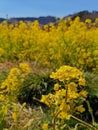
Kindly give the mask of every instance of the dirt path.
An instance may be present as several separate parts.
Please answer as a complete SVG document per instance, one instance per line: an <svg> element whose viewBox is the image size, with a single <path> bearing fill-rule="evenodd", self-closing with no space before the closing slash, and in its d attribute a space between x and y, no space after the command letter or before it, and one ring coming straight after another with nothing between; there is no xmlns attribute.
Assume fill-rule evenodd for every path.
<svg viewBox="0 0 98 130"><path fill-rule="evenodd" d="M28 62L24 62L26 63L30 66L31 72L39 74L44 74L49 72L51 70L49 68L41 66L38 65L33 62L28 63L30 62ZM13 62L5 62L7 61L1 63L0 61L0 72L6 72L4 71L9 72L11 68L16 67L20 66L19 65L19 62L11 63Z"/></svg>

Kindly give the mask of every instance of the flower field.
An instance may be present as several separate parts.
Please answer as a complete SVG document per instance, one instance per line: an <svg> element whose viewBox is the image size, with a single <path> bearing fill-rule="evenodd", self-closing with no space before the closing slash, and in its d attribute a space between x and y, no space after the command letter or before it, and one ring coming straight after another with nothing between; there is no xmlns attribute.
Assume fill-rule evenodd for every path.
<svg viewBox="0 0 98 130"><path fill-rule="evenodd" d="M98 120L95 119L98 118L97 110L98 112L98 102L92 105L92 99L94 98L98 101L98 18L93 23L89 18L83 23L78 16L73 20L70 18L66 19L68 20L62 19L55 24L51 23L47 25L39 25L38 21L23 23L25 22L21 21L17 24L9 24L5 21L0 24L0 64L10 63L14 65L8 69L6 64L6 69L0 70L0 130L66 130L98 130ZM42 109L44 105L45 110ZM93 108L95 105L95 109Z"/></svg>
<svg viewBox="0 0 98 130"><path fill-rule="evenodd" d="M91 21L86 19L85 23L80 21L78 17L73 21L69 18L68 20L63 20L59 23L57 25L53 25L51 22L49 25L44 25L42 28L39 24L38 21L36 21L32 23L23 23L22 21L18 24L13 25L9 25L5 22L2 24L0 24L0 61L8 60L12 62L16 62L17 60L22 61L34 61L37 63L44 64L45 66L49 66L53 68L53 66L57 68L65 64L78 67L78 68L83 70L86 71L94 71L98 70L98 37L97 39L98 31L98 23L97 18L95 22L96 23L91 23Z"/></svg>

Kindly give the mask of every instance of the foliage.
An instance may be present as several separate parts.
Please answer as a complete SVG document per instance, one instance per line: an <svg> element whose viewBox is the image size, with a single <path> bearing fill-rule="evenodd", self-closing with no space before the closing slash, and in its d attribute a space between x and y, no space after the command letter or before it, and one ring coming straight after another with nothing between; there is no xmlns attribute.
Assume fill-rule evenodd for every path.
<svg viewBox="0 0 98 130"><path fill-rule="evenodd" d="M66 126L66 120L70 120L71 117L75 119L77 119L77 118L72 116L75 114L80 114L84 112L85 110L85 109L82 104L85 99L86 99L87 95L87 91L85 89L86 84L86 80L83 77L83 73L75 67L66 66L62 66L55 72L51 72L53 73L49 76L55 80L57 80L57 82L54 86L54 93L50 93L47 95L42 95L42 97L41 102L45 103L50 109L52 118L53 118L53 130L61 129L61 127ZM59 124L56 123L59 121ZM43 126L46 127L46 126L47 125ZM64 124L65 122L65 126ZM60 127L59 125L60 123Z"/></svg>
<svg viewBox="0 0 98 130"><path fill-rule="evenodd" d="M14 67L8 72L0 72L0 130L6 129L7 130L33 130L31 129L39 130L44 129L42 130L50 129L57 130L72 129L76 130L87 129L91 129L96 130L98 127L98 123L95 123L94 116L97 112L98 108L96 110L93 108L98 97L98 33L98 18L93 22L89 19L85 20L85 22L81 22L79 17L76 17L73 21L70 17L66 20L63 19L55 25L51 23L48 25L44 25L42 28L37 21L25 23L21 21L19 24L8 24L6 21L0 24L0 62L8 61L11 62L17 62L20 64L18 66ZM32 63L30 68L27 63L33 62L37 65L42 69L47 68L49 69L49 73L57 68L56 72L52 72L51 76L39 74L41 72L35 73L31 73L31 67L33 70ZM39 109L34 109L29 107L29 105L24 103L25 102L29 103L34 108L34 104L38 104L44 107L36 107ZM92 121L86 123L83 116L86 114L86 120L89 112ZM95 101L93 107L91 100ZM19 101L24 104L18 104ZM43 108L46 108L45 112ZM44 104L47 106L43 106Z"/></svg>
<svg viewBox="0 0 98 130"><path fill-rule="evenodd" d="M11 103L7 103L8 107L6 115L4 115L4 111L6 110L1 110L3 111L0 110L0 130L33 130L31 129L35 130L37 130L35 129L41 130L41 124L45 121L43 120L48 120L49 122L49 120L46 115L47 114L44 114L41 108L42 107L36 107L32 109L32 108L28 106L27 108L25 103L23 104L22 105L18 103L10 102ZM4 104L2 104L3 109L4 109L4 105L3 107ZM4 116L1 116L1 111L2 113ZM0 107L1 109L1 105Z"/></svg>
<svg viewBox="0 0 98 130"><path fill-rule="evenodd" d="M22 102L26 102L32 105L39 105L37 104L41 105L41 103L37 100L39 99L40 101L42 94L48 94L48 93L53 91L53 89L54 81L51 79L50 78L48 75L40 75L35 73L31 73L29 74L25 77L24 81L20 86L19 92L18 93L18 97L17 95L19 102L24 103Z"/></svg>
<svg viewBox="0 0 98 130"><path fill-rule="evenodd" d="M44 76L42 76L35 74L30 73L30 69L27 63L20 63L18 67L15 67L11 69L7 75L6 74L2 72L3 77L1 78L0 95L0 130L6 129L13 130L13 129L18 130L24 129L25 130L30 129L34 129L36 130L37 128L40 130L41 124L43 121L45 117L48 121L48 119L44 113L41 107L35 108L31 108L23 102L27 101L27 103L33 102L33 97L39 98L40 99L42 93L47 93L53 90L52 88L49 89L49 87L50 83L52 87L52 85L53 83L51 79L49 81L49 78ZM22 105L21 106L18 102L17 97L21 97L20 98L20 102L24 104ZM29 98L29 101L26 100L27 96L32 96ZM33 92L31 94L26 92L29 91ZM35 100L34 101L37 105L36 101ZM39 109L39 113L37 112ZM25 92L26 96L24 94ZM25 90L23 89L26 88ZM23 97L20 96L25 96Z"/></svg>
<svg viewBox="0 0 98 130"><path fill-rule="evenodd" d="M1 78L1 82L2 80L0 87L0 129L3 130L4 126L5 128L6 120L6 116L8 113L11 105L9 105L13 102L16 102L17 100L17 96L19 88L19 86L23 81L25 77L30 71L30 70L29 66L25 63L20 63L18 68L12 68L9 73L6 77L6 79L4 75L4 78ZM15 125L16 123L15 130L18 126L18 117L20 113L20 112L18 113L13 112L12 115L12 116L14 120ZM11 106L15 108L12 108L16 110L14 111L18 111L16 109L18 108L14 107L14 105ZM21 111L21 109L19 110Z"/></svg>
<svg viewBox="0 0 98 130"><path fill-rule="evenodd" d="M87 90L88 92L91 97L96 97L94 96L98 97L98 75L94 73L86 72L85 71L84 76L87 82L87 87L88 85Z"/></svg>
<svg viewBox="0 0 98 130"><path fill-rule="evenodd" d="M2 101L8 98L8 100L13 101L17 99L15 99L17 96L20 84L24 81L25 76L29 74L27 73L30 73L30 69L28 65L25 63L20 63L19 68L12 68L9 73L7 77L1 84L0 88L2 91L2 92L0 96L0 100Z"/></svg>

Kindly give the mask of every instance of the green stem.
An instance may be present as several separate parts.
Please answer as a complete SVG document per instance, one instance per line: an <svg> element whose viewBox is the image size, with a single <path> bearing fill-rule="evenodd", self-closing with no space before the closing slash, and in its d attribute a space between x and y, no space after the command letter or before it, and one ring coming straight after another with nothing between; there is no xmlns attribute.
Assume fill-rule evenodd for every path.
<svg viewBox="0 0 98 130"><path fill-rule="evenodd" d="M67 101L68 91L68 87L67 85L66 92L65 103L66 105Z"/></svg>
<svg viewBox="0 0 98 130"><path fill-rule="evenodd" d="M59 110L55 115L53 119L53 130L56 130L55 125L56 127L56 120L58 115L60 114L61 110Z"/></svg>
<svg viewBox="0 0 98 130"><path fill-rule="evenodd" d="M97 130L95 127L88 123L72 115L71 116L72 118L85 125L85 126L94 130Z"/></svg>
<svg viewBox="0 0 98 130"><path fill-rule="evenodd" d="M90 105L89 101L85 100L85 101L87 104L89 113L91 114L92 122L93 125L95 125L95 119L94 121L93 111Z"/></svg>

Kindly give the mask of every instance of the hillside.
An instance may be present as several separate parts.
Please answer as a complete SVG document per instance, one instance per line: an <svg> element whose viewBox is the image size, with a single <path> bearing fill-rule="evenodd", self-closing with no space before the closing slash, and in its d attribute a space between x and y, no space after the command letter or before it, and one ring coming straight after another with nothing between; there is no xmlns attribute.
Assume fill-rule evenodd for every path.
<svg viewBox="0 0 98 130"><path fill-rule="evenodd" d="M84 10L86 11L82 11L74 14L70 16L73 18L71 19L73 19L78 16L79 16L81 21L85 21L87 19L92 19L90 20L95 21L96 18L98 18L98 11L95 11L91 12Z"/></svg>

